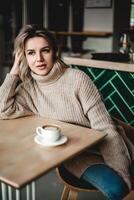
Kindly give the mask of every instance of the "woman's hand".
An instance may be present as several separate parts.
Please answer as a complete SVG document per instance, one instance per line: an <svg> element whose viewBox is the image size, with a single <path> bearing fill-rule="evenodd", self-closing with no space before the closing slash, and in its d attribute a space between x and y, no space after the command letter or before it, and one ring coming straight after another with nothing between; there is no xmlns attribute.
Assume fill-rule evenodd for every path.
<svg viewBox="0 0 134 200"><path fill-rule="evenodd" d="M128 185L129 191L133 190L132 189L132 181L130 177L124 176L123 178L127 185Z"/></svg>
<svg viewBox="0 0 134 200"><path fill-rule="evenodd" d="M19 65L20 67L20 63L21 59L20 61L21 55L21 54L17 52L15 55L14 63L11 69L10 74L19 75L20 70Z"/></svg>

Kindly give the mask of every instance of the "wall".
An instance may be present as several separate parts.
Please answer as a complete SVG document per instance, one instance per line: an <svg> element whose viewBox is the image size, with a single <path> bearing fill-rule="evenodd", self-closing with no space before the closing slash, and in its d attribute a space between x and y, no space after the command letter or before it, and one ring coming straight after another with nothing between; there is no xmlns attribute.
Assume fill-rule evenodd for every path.
<svg viewBox="0 0 134 200"><path fill-rule="evenodd" d="M3 18L1 14L0 17L0 86L3 80L3 66L4 52L3 53L4 47L4 40L3 25Z"/></svg>
<svg viewBox="0 0 134 200"><path fill-rule="evenodd" d="M108 31L113 32L113 7L111 8L104 8L90 9L85 8L84 23L84 30L87 31ZM111 37L105 38L88 38L84 41L83 46L85 49L89 49L94 50L98 52L107 52L107 51L111 52L113 44L112 45L113 40L112 35Z"/></svg>
<svg viewBox="0 0 134 200"><path fill-rule="evenodd" d="M105 38L88 38L84 43L84 48L88 48L93 49L99 52L112 51L118 51L119 49L119 41L122 33L129 29L130 20L131 0L124 0L126 1L118 0L111 0L112 2L112 7L103 9L104 8L96 9L86 9L85 7L85 19L84 30L103 31L112 31L113 33L113 37Z"/></svg>

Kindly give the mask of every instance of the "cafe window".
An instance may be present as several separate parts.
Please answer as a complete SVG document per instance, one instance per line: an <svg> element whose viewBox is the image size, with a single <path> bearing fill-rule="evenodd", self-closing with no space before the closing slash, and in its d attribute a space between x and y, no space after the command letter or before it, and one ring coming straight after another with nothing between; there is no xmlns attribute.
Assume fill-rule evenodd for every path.
<svg viewBox="0 0 134 200"><path fill-rule="evenodd" d="M131 9L130 22L130 27L134 28L134 0L131 0Z"/></svg>

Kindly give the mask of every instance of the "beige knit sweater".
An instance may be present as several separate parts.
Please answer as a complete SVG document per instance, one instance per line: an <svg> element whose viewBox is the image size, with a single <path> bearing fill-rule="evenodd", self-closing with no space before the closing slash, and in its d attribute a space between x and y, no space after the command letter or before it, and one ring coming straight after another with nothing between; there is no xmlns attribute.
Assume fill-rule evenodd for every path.
<svg viewBox="0 0 134 200"><path fill-rule="evenodd" d="M66 162L65 165L68 169L77 176L80 176L87 167L92 164L97 163L105 163L114 169L123 176L129 176L128 167L130 163L130 157L126 146L123 139L117 131L107 111L95 86L87 75L83 72L79 70L73 69L66 67L62 61L57 60L54 65L54 66L47 76L41 76L31 73L32 77L29 81L25 81L21 83L19 77L8 73L4 82L0 88L0 118L5 119L10 119L33 114L64 121L67 122L84 126L98 130L104 132L108 134L105 139L104 142L97 146L98 149L94 148L94 150L97 150L97 154L91 151L90 149L76 157Z"/></svg>

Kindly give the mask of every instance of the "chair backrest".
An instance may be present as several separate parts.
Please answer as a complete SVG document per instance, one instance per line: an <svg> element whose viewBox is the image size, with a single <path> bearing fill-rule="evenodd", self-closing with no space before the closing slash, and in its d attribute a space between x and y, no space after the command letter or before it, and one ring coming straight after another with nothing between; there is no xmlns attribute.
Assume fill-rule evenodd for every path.
<svg viewBox="0 0 134 200"><path fill-rule="evenodd" d="M69 63L70 67L79 69L83 71L90 77L97 87L100 92L101 95L107 109L111 116L113 116L121 120L130 125L134 126L134 63L133 66L132 65L133 69L132 71L130 71L128 66L128 71L121 69L120 64L122 68L122 63L118 64L117 70L115 67L116 67L116 63L113 64L112 62L100 61L98 62L92 60L91 64L90 65L90 60L85 59L87 61L85 62L84 63L84 59L79 59L74 59L76 60L71 62L69 59ZM113 69L108 67L108 65L111 66L111 62L114 67ZM96 62L96 66L92 66L93 62L95 63ZM99 63L101 67L98 67Z"/></svg>

